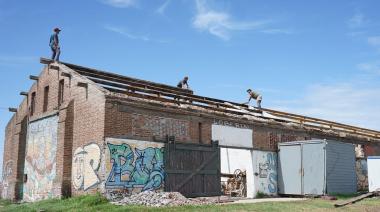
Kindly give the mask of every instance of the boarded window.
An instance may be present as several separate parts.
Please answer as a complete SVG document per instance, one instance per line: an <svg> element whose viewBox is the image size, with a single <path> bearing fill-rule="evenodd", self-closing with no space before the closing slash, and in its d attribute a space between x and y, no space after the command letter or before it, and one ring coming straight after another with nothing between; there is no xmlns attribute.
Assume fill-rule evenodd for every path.
<svg viewBox="0 0 380 212"><path fill-rule="evenodd" d="M61 105L63 103L64 99L64 81L63 79L59 81L59 85L58 100L58 105Z"/></svg>
<svg viewBox="0 0 380 212"><path fill-rule="evenodd" d="M30 111L30 115L33 115L35 111L35 104L36 92L33 92L31 96L31 102Z"/></svg>
<svg viewBox="0 0 380 212"><path fill-rule="evenodd" d="M44 97L43 108L43 112L46 112L48 108L48 104L49 92L49 86L46 86L44 90Z"/></svg>

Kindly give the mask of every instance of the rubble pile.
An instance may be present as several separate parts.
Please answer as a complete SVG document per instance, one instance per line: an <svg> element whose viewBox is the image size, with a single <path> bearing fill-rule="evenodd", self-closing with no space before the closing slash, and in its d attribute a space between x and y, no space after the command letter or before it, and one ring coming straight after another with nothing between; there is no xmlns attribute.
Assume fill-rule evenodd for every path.
<svg viewBox="0 0 380 212"><path fill-rule="evenodd" d="M162 192L147 191L125 197L119 201L113 202L111 203L118 205L128 205L126 204L143 205L153 207L170 206L195 205L200 205L213 203L213 201L208 201L206 198L188 199L178 192Z"/></svg>

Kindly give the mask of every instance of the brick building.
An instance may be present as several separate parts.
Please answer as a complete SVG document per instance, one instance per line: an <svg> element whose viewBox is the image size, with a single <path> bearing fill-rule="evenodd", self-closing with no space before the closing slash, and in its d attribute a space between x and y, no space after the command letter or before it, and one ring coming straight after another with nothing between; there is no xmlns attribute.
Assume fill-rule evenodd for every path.
<svg viewBox="0 0 380 212"><path fill-rule="evenodd" d="M255 151L275 154L278 142L308 140L313 138L334 139L363 146L365 156L380 154L380 132L266 109L262 112L236 103L198 96L189 91L170 86L127 77L66 63L54 63L45 59L40 60L47 64L38 77L30 77L35 81L6 127L3 167L3 182L2 197L7 199L33 201L53 197L70 196L98 192L106 193L110 191L126 189L130 192L163 189L165 170L163 162L163 146L168 137L173 137L177 142L207 145L213 140L223 140L220 144L227 152L229 148L243 149L251 151L251 159ZM269 190L273 190L273 185L268 185Z"/></svg>

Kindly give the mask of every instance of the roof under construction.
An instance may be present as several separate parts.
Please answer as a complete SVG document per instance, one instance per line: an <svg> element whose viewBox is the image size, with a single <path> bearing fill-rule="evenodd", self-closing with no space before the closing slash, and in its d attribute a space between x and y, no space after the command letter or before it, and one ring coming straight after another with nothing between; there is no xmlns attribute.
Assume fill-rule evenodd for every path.
<svg viewBox="0 0 380 212"><path fill-rule="evenodd" d="M380 141L380 132L375 130L352 126L331 121L315 118L264 108L260 109L243 104L234 102L196 95L192 91L168 85L129 77L108 72L81 66L64 62L59 62L81 75L87 78L106 90L108 98L131 98L137 101L147 101L174 107L191 109L195 110L221 114L237 117L241 119L263 122L277 123L287 126L302 128L308 130L317 130L325 133L337 135L341 137L352 136L358 137L370 141ZM41 58L40 62L44 64L53 64L51 59Z"/></svg>

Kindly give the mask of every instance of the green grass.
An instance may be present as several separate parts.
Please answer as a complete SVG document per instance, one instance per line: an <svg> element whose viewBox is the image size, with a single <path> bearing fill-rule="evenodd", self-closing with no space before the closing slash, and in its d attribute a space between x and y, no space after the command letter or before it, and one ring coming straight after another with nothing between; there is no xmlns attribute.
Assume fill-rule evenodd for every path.
<svg viewBox="0 0 380 212"><path fill-rule="evenodd" d="M0 201L0 211L15 211L19 212L26 211L108 211L171 211L205 211L209 212L230 211L288 211L294 212L297 211L346 211L344 212L353 211L380 211L380 198L375 198L367 199L352 205L346 206L341 208L335 209L333 205L336 201L330 201L318 199L310 199L305 201L295 202L272 202L264 203L242 204L215 205L197 206L168 207L156 208L152 208L140 206L135 206L131 205L127 206L118 206L110 204L105 198L98 194L99 195L88 195L65 199L56 199L46 200L34 203L14 204L10 204L10 202L4 201Z"/></svg>

